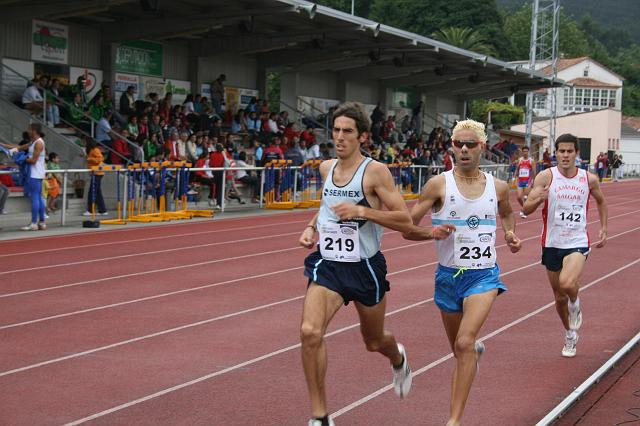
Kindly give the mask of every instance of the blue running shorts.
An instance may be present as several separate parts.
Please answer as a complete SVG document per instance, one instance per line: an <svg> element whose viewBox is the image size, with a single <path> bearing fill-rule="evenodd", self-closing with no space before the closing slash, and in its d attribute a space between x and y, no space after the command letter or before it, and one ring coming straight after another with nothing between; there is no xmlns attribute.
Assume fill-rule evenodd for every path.
<svg viewBox="0 0 640 426"><path fill-rule="evenodd" d="M493 268L483 269L464 269L452 268L438 265L435 276L435 291L434 300L437 306L443 311L449 313L461 313L463 310L463 302L465 298L475 294L487 292L494 289L498 289L498 294L508 290L499 278L501 272L497 263Z"/></svg>

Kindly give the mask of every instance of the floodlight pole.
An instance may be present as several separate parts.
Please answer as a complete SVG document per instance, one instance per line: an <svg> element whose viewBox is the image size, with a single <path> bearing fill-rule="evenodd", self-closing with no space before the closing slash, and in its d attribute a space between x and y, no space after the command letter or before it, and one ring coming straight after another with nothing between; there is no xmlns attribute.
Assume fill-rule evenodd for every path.
<svg viewBox="0 0 640 426"><path fill-rule="evenodd" d="M351 0L351 15L355 15L355 0Z"/></svg>
<svg viewBox="0 0 640 426"><path fill-rule="evenodd" d="M559 51L558 47L559 39L559 22L560 0L533 0L531 24L531 41L530 48L529 69L533 71L536 67L537 61L550 62L551 70L551 81L555 82L557 75L557 63ZM557 110L556 89L552 87L548 92L550 96L549 108L550 112L549 118L548 141L552 151L555 139ZM531 148L531 139L533 123L533 112L536 96L535 92L528 92L526 100L526 122L525 141L527 146Z"/></svg>

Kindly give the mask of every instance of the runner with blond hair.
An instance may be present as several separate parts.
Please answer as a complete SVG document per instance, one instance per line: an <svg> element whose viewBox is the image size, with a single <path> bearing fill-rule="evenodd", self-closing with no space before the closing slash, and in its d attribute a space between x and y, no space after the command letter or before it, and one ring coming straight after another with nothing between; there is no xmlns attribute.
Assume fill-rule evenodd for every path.
<svg viewBox="0 0 640 426"><path fill-rule="evenodd" d="M413 240L435 239L439 264L435 274L435 292L434 301L441 311L442 320L456 363L453 374L450 411L448 426L459 426L476 371L477 364L486 346L476 338L489 313L496 296L507 289L500 280L500 270L496 262L496 219L499 214L504 232L504 239L513 253L520 251L521 243L515 234L515 220L509 200L509 187L506 183L479 169L480 159L484 151L487 138L483 124L472 120L465 120L457 123L453 131L452 142L456 161L453 170L445 172L429 180L421 192L418 202L411 211L414 226L410 232L403 234L406 239ZM432 228L419 226L421 219L431 210Z"/></svg>

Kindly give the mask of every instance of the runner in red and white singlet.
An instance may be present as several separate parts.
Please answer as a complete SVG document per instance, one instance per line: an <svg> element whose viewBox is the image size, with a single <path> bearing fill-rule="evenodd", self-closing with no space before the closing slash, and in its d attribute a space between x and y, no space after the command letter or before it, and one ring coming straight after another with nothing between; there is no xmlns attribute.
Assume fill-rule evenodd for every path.
<svg viewBox="0 0 640 426"><path fill-rule="evenodd" d="M529 147L523 145L522 150L523 156L518 159L516 170L515 172L517 181L517 199L522 208L527 198L531 188L531 184L533 183L535 176L535 163L533 159L529 157ZM520 211L520 217L527 218L523 211Z"/></svg>
<svg viewBox="0 0 640 426"><path fill-rule="evenodd" d="M596 247L601 248L606 244L608 211L607 206L599 185L598 177L575 166L575 159L578 153L578 138L570 134L563 134L556 139L556 156L558 160L558 166L542 171L535 180L530 196L524 203L523 212L530 215L543 202L542 264L546 267L549 280L554 292L556 308L565 329L565 343L561 354L566 357L575 357L578 338L577 331L582 323L582 314L580 306L578 281L582 273L590 248L590 243L586 228L590 195L596 200L601 227Z"/></svg>

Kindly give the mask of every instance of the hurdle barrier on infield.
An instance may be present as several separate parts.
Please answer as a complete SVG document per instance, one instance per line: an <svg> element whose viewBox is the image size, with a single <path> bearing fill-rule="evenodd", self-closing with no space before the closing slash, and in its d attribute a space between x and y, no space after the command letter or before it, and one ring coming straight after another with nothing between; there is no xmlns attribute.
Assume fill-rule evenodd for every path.
<svg viewBox="0 0 640 426"><path fill-rule="evenodd" d="M265 176L265 208L270 209L294 209L297 205L294 199L294 174L291 168L292 160L274 160L267 163L264 170Z"/></svg>
<svg viewBox="0 0 640 426"><path fill-rule="evenodd" d="M296 208L304 208L319 207L323 183L320 173L320 165L323 160L307 160L302 165L299 172L301 175L301 187L297 189L300 191L300 202L297 203Z"/></svg>
<svg viewBox="0 0 640 426"><path fill-rule="evenodd" d="M138 163L128 166L125 180L127 203L127 217L123 218L118 207L118 219L101 221L104 224L125 224L129 222L157 222L188 219L195 217L213 217L213 210L188 210L187 205L187 199L189 172L190 163L166 161L161 163L157 162L148 162ZM172 180L174 184L173 198L174 210L170 212L167 208L167 180ZM120 179L117 175L117 184L118 206L121 205Z"/></svg>
<svg viewBox="0 0 640 426"><path fill-rule="evenodd" d="M417 199L419 195L412 192L413 172L411 168L412 164L408 162L403 162L401 163L394 163L388 165L394 181L394 185L396 188L402 195L405 200Z"/></svg>

